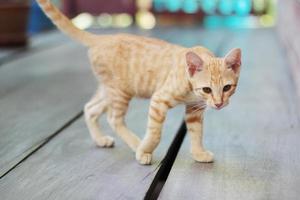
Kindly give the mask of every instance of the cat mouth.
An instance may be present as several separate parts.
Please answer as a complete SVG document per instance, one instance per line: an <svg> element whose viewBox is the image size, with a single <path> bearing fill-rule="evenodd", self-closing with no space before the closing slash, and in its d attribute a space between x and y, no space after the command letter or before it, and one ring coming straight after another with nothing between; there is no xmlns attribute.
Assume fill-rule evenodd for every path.
<svg viewBox="0 0 300 200"><path fill-rule="evenodd" d="M224 106L220 107L214 107L214 109L219 110L221 110Z"/></svg>
<svg viewBox="0 0 300 200"><path fill-rule="evenodd" d="M222 109L228 105L228 103L224 103L221 105L214 105L213 108L217 110L221 110Z"/></svg>

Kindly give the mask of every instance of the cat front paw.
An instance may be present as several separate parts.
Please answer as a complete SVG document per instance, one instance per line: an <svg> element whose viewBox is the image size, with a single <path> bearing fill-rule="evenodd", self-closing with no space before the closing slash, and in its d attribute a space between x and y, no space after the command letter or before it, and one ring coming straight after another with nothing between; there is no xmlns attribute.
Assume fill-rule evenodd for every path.
<svg viewBox="0 0 300 200"><path fill-rule="evenodd" d="M97 146L105 148L113 147L114 145L114 138L110 136L104 136L100 138L99 138L95 141Z"/></svg>
<svg viewBox="0 0 300 200"><path fill-rule="evenodd" d="M140 164L145 165L150 165L151 163L152 158L152 154L150 153L146 153L142 151L138 150L136 152L136 159Z"/></svg>
<svg viewBox="0 0 300 200"><path fill-rule="evenodd" d="M196 152L192 153L193 159L198 162L205 163L209 163L213 162L214 158L213 153L209 151L203 151L201 152Z"/></svg>

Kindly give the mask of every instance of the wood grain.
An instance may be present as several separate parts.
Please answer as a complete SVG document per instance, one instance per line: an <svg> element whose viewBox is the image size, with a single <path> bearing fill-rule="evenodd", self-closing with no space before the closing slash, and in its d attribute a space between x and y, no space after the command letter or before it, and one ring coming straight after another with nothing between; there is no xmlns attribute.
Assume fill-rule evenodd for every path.
<svg viewBox="0 0 300 200"><path fill-rule="evenodd" d="M220 111L208 111L205 120L205 143L207 148L215 153L215 162L211 164L204 164L196 163L192 160L188 151L189 147L189 137L185 139L184 145L181 149L162 192L159 198L164 200L197 199L220 199L227 200L242 199L246 200L269 199L298 199L300 193L298 189L300 182L300 159L299 155L300 145L298 104L296 100L285 56L272 29L268 30L249 30L233 32L224 51L234 47L241 47L243 51L243 62L240 81L237 92L228 107Z"/></svg>

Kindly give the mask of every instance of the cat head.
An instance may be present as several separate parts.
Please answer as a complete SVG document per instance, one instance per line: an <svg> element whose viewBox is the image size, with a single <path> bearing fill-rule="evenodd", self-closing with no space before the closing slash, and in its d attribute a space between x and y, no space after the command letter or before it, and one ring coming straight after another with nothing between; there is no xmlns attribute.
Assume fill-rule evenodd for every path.
<svg viewBox="0 0 300 200"><path fill-rule="evenodd" d="M241 63L241 50L237 48L232 50L223 58L219 58L211 56L206 56L202 54L197 54L192 51L186 53L186 65L188 77L195 95L205 100L207 105L216 109L220 109L227 105L228 105L230 96L234 93L236 88L239 76L240 69Z"/></svg>

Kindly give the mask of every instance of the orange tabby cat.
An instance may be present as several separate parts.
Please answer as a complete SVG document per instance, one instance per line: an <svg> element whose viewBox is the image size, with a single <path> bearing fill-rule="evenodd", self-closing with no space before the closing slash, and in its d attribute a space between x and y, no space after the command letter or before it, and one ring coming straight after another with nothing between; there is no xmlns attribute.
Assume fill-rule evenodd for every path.
<svg viewBox="0 0 300 200"><path fill-rule="evenodd" d="M140 164L150 164L153 152L160 140L162 126L168 109L182 103L186 104L186 124L191 137L191 152L194 159L199 162L213 162L213 154L205 150L202 144L202 132L203 114L207 105L217 109L220 109L228 104L229 98L235 91L239 76L241 61L241 49L233 49L223 58L217 58L208 50L202 47L187 48L165 42L161 40L126 34L108 35L95 35L78 29L55 7L47 0L37 0L43 10L60 30L89 47L89 56L94 74L100 82L100 86L94 97L86 105L84 109L86 122L90 132L91 136L99 147L111 147L114 143L113 138L104 134L100 129L97 121L102 114L107 112L108 121L113 129L129 146L136 154L136 158ZM142 141L131 131L125 125L124 119L130 100L134 97L151 98L146 135Z"/></svg>

